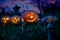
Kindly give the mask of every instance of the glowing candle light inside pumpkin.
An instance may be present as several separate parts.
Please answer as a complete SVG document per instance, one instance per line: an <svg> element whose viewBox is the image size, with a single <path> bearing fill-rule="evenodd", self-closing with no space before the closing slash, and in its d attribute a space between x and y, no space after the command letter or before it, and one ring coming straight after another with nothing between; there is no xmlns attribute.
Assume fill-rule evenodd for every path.
<svg viewBox="0 0 60 40"><path fill-rule="evenodd" d="M14 24L18 24L20 21L20 17L18 16L14 16L12 17L10 22Z"/></svg>
<svg viewBox="0 0 60 40"><path fill-rule="evenodd" d="M23 17L25 21L30 22L36 22L38 19L38 17L35 12L27 12Z"/></svg>
<svg viewBox="0 0 60 40"><path fill-rule="evenodd" d="M3 24L5 24L9 22L10 18L11 17L2 17L2 19L1 20Z"/></svg>
<svg viewBox="0 0 60 40"><path fill-rule="evenodd" d="M31 20L33 17L34 16L31 16Z"/></svg>

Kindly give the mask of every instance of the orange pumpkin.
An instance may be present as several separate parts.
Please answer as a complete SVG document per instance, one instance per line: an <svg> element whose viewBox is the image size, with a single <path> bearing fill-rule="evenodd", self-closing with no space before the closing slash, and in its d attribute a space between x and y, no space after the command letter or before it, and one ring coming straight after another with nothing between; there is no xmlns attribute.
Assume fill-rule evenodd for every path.
<svg viewBox="0 0 60 40"><path fill-rule="evenodd" d="M38 19L38 17L35 12L25 12L27 13L23 15L24 20L28 22L36 22Z"/></svg>
<svg viewBox="0 0 60 40"><path fill-rule="evenodd" d="M10 21L10 17L6 16L4 17L2 17L1 22L4 24L8 23Z"/></svg>
<svg viewBox="0 0 60 40"><path fill-rule="evenodd" d="M12 24L18 24L20 21L20 17L18 16L13 16L10 21Z"/></svg>

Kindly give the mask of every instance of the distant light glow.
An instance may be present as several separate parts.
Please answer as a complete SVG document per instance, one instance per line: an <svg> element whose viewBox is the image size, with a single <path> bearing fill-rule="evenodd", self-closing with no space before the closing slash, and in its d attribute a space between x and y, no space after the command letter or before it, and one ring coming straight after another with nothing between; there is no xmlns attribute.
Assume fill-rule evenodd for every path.
<svg viewBox="0 0 60 40"><path fill-rule="evenodd" d="M47 22L53 22L54 21L54 17L53 16L49 16L47 19Z"/></svg>

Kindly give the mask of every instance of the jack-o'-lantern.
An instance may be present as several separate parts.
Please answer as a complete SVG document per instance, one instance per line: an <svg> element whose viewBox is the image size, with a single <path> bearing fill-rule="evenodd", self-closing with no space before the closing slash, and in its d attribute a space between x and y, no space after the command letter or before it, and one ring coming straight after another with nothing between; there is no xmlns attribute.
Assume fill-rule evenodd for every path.
<svg viewBox="0 0 60 40"><path fill-rule="evenodd" d="M36 22L38 19L38 17L36 13L34 12L26 12L23 16L24 20L31 23L34 22Z"/></svg>
<svg viewBox="0 0 60 40"><path fill-rule="evenodd" d="M4 24L8 23L10 21L10 17L6 16L4 17L2 17L1 22Z"/></svg>
<svg viewBox="0 0 60 40"><path fill-rule="evenodd" d="M13 16L10 21L12 24L18 24L20 21L20 17L18 16Z"/></svg>

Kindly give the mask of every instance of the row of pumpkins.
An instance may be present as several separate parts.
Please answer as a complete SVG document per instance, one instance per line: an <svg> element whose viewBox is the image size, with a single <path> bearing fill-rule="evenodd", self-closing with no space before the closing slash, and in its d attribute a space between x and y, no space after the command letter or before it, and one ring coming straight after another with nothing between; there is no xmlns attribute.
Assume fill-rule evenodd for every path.
<svg viewBox="0 0 60 40"><path fill-rule="evenodd" d="M19 20L22 20L22 22L26 22L24 21L31 23L37 22L39 20L38 15L34 12L29 12L25 13L22 17L23 18L19 18L21 17L16 15L11 18L12 17L6 16L2 17L1 20L2 23L5 24L9 22L11 22L13 24L17 24L21 21ZM50 22L50 19L49 20Z"/></svg>
<svg viewBox="0 0 60 40"><path fill-rule="evenodd" d="M2 23L5 24L10 22L14 24L18 24L20 21L21 19L23 23L24 21L29 22L34 22L38 21L38 17L35 12L29 12L25 13L22 17L23 18L19 18L21 17L16 15L12 17L6 16L2 17L1 20Z"/></svg>

